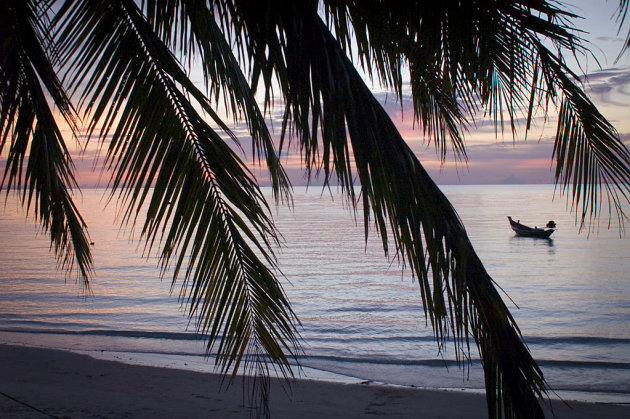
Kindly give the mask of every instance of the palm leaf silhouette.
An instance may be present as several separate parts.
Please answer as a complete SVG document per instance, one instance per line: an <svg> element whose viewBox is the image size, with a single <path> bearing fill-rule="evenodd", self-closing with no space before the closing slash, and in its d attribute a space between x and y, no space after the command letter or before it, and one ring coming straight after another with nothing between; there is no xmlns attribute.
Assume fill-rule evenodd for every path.
<svg viewBox="0 0 630 419"><path fill-rule="evenodd" d="M315 155L319 146L310 134L313 126L318 124L321 114L324 172L328 177L333 169L354 203L355 199L350 151L351 147L360 187L367 233L372 218L380 233L385 251L389 250L388 231L392 234L396 251L402 253L418 278L426 312L430 319L441 346L450 335L454 338L459 360L468 357L469 336L473 335L479 346L485 371L490 411L499 415L531 417L543 415L537 401L545 391L544 378L522 341L517 327L467 238L464 228L454 210L422 167L389 118L317 15L290 10L284 22L281 10L271 14L278 17L278 28L286 37L286 48L278 55L286 58L286 75L281 84L286 87L289 111L296 121L304 121L303 115L311 115L311 125L303 125L300 139L306 155ZM318 99L321 103L297 101L304 96Z"/></svg>
<svg viewBox="0 0 630 419"><path fill-rule="evenodd" d="M269 415L268 396L270 367L292 377L290 359L300 351L298 321L281 286L274 248L281 240L254 176L234 150L242 146L226 121L244 122L252 139L252 159L268 168L276 199L290 201L290 184L278 156L297 142L308 177L321 172L326 185L337 180L352 205L362 204L366 240L374 225L388 257L399 257L417 277L425 313L431 323L440 349L452 339L460 364L469 358L473 337L483 362L490 417L542 417L539 401L548 391L542 373L524 344L519 329L470 242L457 213L426 172L360 74L357 65L371 81L389 89L402 101L408 78L415 119L444 162L451 150L456 159L467 160L464 135L483 113L494 122L496 135L517 135L521 118L529 131L537 111L559 110L554 152L557 184L572 198L580 225L598 218L603 198L621 221L630 195L630 154L613 127L585 95L579 77L568 68L564 55L586 52L570 23L574 16L552 1L401 2L328 0L307 2L228 0L150 0L138 4L132 0L40 2L10 0L0 4L0 81L2 137L0 151L7 150L7 164L1 186L22 191L26 208L34 202L43 227L48 230L62 267L77 267L86 284L92 269L85 225L70 197L76 183L69 154L48 102L53 102L76 138L80 133L76 109L80 109L87 135L104 149L112 194L118 193L126 223L141 223L146 255L158 253L162 275L172 275L173 290L177 288L200 332L208 333L208 351L216 353L219 370L233 378L241 366L253 376L252 392L264 415ZM284 111L278 152L265 119L272 111L278 94ZM198 58L204 76L205 92L188 76ZM619 16L622 24L629 2L620 0ZM262 111L257 102L257 91L265 99Z"/></svg>
<svg viewBox="0 0 630 419"><path fill-rule="evenodd" d="M198 319L197 328L208 334L208 351L215 349L222 372L236 374L242 361L254 363L259 392L267 387L267 358L277 363L285 375L291 376L287 356L299 350L294 325L296 319L275 275L276 263L271 247L278 239L262 195L248 170L218 132L210 126L191 104L189 97L197 99L197 104L228 136L232 135L226 125L220 120L203 94L195 87L132 1L103 4L86 1L73 4L60 22L63 56L75 60L71 86L86 84L81 97L93 105L90 130L98 130L102 141L109 137L107 160L114 170L110 187L119 190L126 207L125 218L134 220L147 199L147 210L142 233L147 241L147 253L159 242L163 273L173 267L173 287L181 276L181 297L189 302L190 314ZM82 54L92 48L106 52L102 55Z"/></svg>
<svg viewBox="0 0 630 419"><path fill-rule="evenodd" d="M7 161L0 187L6 187L7 194L13 189L21 193L22 204L29 210L34 205L35 217L50 235L52 248L57 256L61 267L70 272L75 268L87 289L92 270L92 260L86 226L72 199L72 190L77 187L74 175L74 167L62 134L49 105L47 97L52 99L59 112L75 135L77 128L77 120L75 110L57 76L52 64L54 58L46 54L45 45L51 54L55 52L46 28L47 2L6 1L0 7L0 101L0 155L6 150ZM28 154L25 168L24 162Z"/></svg>

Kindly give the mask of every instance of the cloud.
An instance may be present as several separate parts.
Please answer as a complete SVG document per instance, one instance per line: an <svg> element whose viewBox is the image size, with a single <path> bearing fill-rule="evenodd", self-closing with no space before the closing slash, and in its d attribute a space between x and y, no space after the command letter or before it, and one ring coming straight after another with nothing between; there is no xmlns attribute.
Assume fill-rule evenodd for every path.
<svg viewBox="0 0 630 419"><path fill-rule="evenodd" d="M623 111L623 115L627 115L627 107L630 106L630 68L611 68L587 74L583 79L585 82L586 91L589 96L605 116L610 114L615 116L608 119L615 119L619 122L627 122L627 118L617 117L619 111Z"/></svg>
<svg viewBox="0 0 630 419"><path fill-rule="evenodd" d="M593 38L596 41L608 43L622 44L626 40L625 39L621 37L603 36L597 36Z"/></svg>

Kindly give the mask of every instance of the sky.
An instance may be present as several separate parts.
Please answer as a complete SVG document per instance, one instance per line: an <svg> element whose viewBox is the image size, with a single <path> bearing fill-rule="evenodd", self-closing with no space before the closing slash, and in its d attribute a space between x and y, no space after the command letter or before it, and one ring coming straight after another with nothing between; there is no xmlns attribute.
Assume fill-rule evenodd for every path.
<svg viewBox="0 0 630 419"><path fill-rule="evenodd" d="M392 95L376 92L376 96L383 105L405 139L438 184L475 184L554 183L555 167L552 160L553 141L555 135L556 119L551 115L546 122L540 116L534 129L525 138L523 126L516 140L509 133L503 138L496 136L493 124L481 122L470 128L465 137L468 157L467 163L460 162L450 153L445 162L441 162L433 144L428 144L422 135L422 130L413 124L413 109L409 96L403 97L403 111ZM617 61L630 25L626 23L621 34L615 19L619 0L573 0L567 3L569 11L585 18L575 22L576 26L585 31L584 36L593 55L581 58L582 71L575 65L575 72L587 74L586 88L589 95L603 115L615 126L625 144L630 147L630 121L628 110L630 103L630 50ZM287 162L287 169L294 183L300 184L304 182L299 166Z"/></svg>
<svg viewBox="0 0 630 419"><path fill-rule="evenodd" d="M541 117L534 121L536 126L525 139L523 126L518 137L514 139L509 133L503 138L496 136L494 125L480 121L469 129L465 136L468 159L467 163L460 162L450 153L445 162L441 162L437 150L422 137L422 129L413 123L412 106L408 95L403 96L403 111L391 94L375 91L375 95L381 102L405 139L438 184L554 183L554 166L551 158L555 128L555 119L552 114L545 122ZM584 35L594 56L581 59L582 69L587 75L587 92L601 112L613 123L626 145L630 146L630 119L627 114L630 103L630 52L626 53L616 62L630 23L629 21L619 35L615 15L619 0L571 0L568 9L585 18L575 25L586 31ZM94 143L85 155L78 153L79 147L73 147L78 183L83 187L105 186L108 179L102 179L99 170L94 170ZM305 183L303 171L297 159L283 161L294 186ZM254 172L262 185L265 185L265 172L253 168ZM251 162L252 158L246 146L243 161ZM281 124L276 121L274 134L278 135ZM248 135L241 127L235 127L235 132ZM281 115L281 105L274 114Z"/></svg>
<svg viewBox="0 0 630 419"><path fill-rule="evenodd" d="M493 124L482 123L470 129L466 137L468 160L467 164L459 163L451 156L442 165L433 146L427 145L418 129L413 130L411 111L401 115L399 105L389 102L385 106L404 137L411 146L437 184L469 184L554 183L554 166L551 158L555 133L556 119L552 116L546 122L539 117L535 128L525 139L523 126L516 140L509 133L503 138L497 138ZM574 65L578 74L587 73L586 90L602 114L615 126L626 146L630 146L630 51L626 53L616 61L623 46L629 25L625 24L621 34L615 19L619 0L573 0L568 3L568 10L585 18L575 22L576 26L585 31L584 36L593 55L581 58L582 71Z"/></svg>

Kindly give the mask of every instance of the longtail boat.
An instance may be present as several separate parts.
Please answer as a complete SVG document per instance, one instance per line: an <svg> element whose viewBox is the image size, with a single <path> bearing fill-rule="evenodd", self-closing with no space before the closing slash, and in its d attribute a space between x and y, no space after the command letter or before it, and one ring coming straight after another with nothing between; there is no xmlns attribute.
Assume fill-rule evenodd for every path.
<svg viewBox="0 0 630 419"><path fill-rule="evenodd" d="M531 227L526 226L520 223L520 221L514 221L509 215L508 218L509 222L512 229L518 236L540 238L548 239L551 235L556 229L556 224L554 221L550 221L546 224L545 228Z"/></svg>

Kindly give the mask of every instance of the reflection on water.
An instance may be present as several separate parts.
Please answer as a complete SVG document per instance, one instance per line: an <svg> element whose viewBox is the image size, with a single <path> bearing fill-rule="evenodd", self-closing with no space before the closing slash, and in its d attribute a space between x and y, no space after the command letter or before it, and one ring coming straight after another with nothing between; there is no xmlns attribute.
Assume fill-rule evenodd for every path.
<svg viewBox="0 0 630 419"><path fill-rule="evenodd" d="M541 243L541 244L546 245L550 247L554 247L553 238L541 238L529 237L519 236L515 234L510 240L514 244L528 245L533 245L535 246Z"/></svg>

